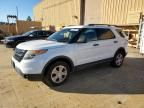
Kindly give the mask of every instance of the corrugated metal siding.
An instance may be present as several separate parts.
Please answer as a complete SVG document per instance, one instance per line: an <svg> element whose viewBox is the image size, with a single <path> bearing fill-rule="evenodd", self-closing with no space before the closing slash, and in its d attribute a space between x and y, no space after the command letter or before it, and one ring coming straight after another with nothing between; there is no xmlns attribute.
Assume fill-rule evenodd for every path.
<svg viewBox="0 0 144 108"><path fill-rule="evenodd" d="M128 13L132 11L138 12L142 12L144 15L144 0L102 0L102 4L100 4L102 7L102 21L101 23L115 24L120 25L127 25L128 23L127 24ZM96 3L97 0L95 0Z"/></svg>
<svg viewBox="0 0 144 108"><path fill-rule="evenodd" d="M112 24L121 25L125 25L129 24L128 17L129 13L134 12L140 12L138 13L142 12L144 15L144 0L86 0L86 4L85 17L85 23L99 23ZM134 17L138 19L133 20L135 21L137 20L138 23L139 18L137 17Z"/></svg>
<svg viewBox="0 0 144 108"><path fill-rule="evenodd" d="M42 24L44 27L48 27L50 25L54 25L58 27L64 26L67 25L71 25L75 24L75 25L79 24L80 20L79 22L80 16L80 0L44 0L39 3L39 4L34 7L34 16L35 20L38 20L43 19ZM78 18L79 19L75 19L74 16L77 16Z"/></svg>
<svg viewBox="0 0 144 108"><path fill-rule="evenodd" d="M33 14L34 20L38 21L42 21L43 13L43 6L44 8L46 4L45 1L41 1L40 3L36 5L33 9Z"/></svg>
<svg viewBox="0 0 144 108"><path fill-rule="evenodd" d="M90 23L103 23L107 24L126 25L130 23L128 22L134 21L138 22L139 18L140 17L133 17L138 19L136 19L129 21L127 20L132 19L134 18L130 16L129 13L134 12L142 12L144 15L144 0L86 0L85 9L85 24ZM39 3L39 4L35 6L33 10L34 14L34 19L37 20L42 20L42 25L45 26L54 25L59 26L70 25L79 24L80 22L80 0L44 0ZM72 16L78 16L78 19L76 19Z"/></svg>
<svg viewBox="0 0 144 108"><path fill-rule="evenodd" d="M85 5L85 16L84 21L85 19L85 24L94 23L100 23L102 18L101 19L102 10L102 6L100 5L102 2L102 0L86 0Z"/></svg>

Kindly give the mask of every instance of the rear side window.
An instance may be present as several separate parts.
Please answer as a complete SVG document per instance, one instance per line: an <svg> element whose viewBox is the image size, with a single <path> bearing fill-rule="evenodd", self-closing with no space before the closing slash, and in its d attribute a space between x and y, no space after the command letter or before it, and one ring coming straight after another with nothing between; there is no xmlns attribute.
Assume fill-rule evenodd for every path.
<svg viewBox="0 0 144 108"><path fill-rule="evenodd" d="M115 38L115 36L111 30L109 29L102 28L98 28L96 29L97 33L97 39L100 40L104 40L111 39Z"/></svg>
<svg viewBox="0 0 144 108"><path fill-rule="evenodd" d="M45 37L48 33L44 31L43 30L43 34Z"/></svg>
<svg viewBox="0 0 144 108"><path fill-rule="evenodd" d="M122 30L117 29L116 31L117 31L119 35L123 38L125 38L125 36Z"/></svg>
<svg viewBox="0 0 144 108"><path fill-rule="evenodd" d="M33 34L31 35L38 36L38 32L36 31L35 31L30 34Z"/></svg>
<svg viewBox="0 0 144 108"><path fill-rule="evenodd" d="M47 36L53 34L53 32L51 31L45 31L43 32L44 34L43 35Z"/></svg>
<svg viewBox="0 0 144 108"><path fill-rule="evenodd" d="M38 32L38 36L43 36L43 31L38 31L37 34Z"/></svg>

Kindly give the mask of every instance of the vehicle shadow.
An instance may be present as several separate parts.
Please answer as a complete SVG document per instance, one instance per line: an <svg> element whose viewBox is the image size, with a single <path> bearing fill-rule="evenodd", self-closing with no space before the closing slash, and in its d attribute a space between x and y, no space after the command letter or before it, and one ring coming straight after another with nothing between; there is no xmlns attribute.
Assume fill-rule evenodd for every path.
<svg viewBox="0 0 144 108"><path fill-rule="evenodd" d="M90 67L89 68L74 72L66 83L62 85L57 87L53 87L52 89L60 92L71 93L91 94L144 94L144 58L133 58L127 57L124 62L123 66L120 68L113 68L108 65L110 64L101 64Z"/></svg>

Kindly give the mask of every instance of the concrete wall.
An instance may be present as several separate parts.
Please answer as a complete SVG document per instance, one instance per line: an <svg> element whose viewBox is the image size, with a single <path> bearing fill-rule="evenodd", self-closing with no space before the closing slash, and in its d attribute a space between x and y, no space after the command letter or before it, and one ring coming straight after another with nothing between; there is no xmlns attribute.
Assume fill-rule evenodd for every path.
<svg viewBox="0 0 144 108"><path fill-rule="evenodd" d="M63 26L70 25L76 25L80 23L80 0L43 0L33 8L34 18L37 21L41 20L42 22L42 26L46 27L47 29L49 25L55 25L57 29L58 29Z"/></svg>

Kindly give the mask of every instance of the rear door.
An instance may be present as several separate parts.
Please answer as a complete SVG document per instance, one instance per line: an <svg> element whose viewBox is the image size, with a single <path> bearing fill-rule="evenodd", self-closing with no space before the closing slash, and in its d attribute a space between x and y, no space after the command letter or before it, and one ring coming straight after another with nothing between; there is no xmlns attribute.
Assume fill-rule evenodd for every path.
<svg viewBox="0 0 144 108"><path fill-rule="evenodd" d="M40 39L44 39L45 38L44 35L44 31L38 31L38 33L37 38Z"/></svg>
<svg viewBox="0 0 144 108"><path fill-rule="evenodd" d="M43 37L45 38L47 38L52 34L54 33L50 31L43 31Z"/></svg>
<svg viewBox="0 0 144 108"><path fill-rule="evenodd" d="M116 37L114 33L113 33L111 29L107 28L96 28L97 36L97 44L100 46L96 49L98 50L97 55L97 59L100 60L104 59L111 58L113 57L115 53L118 48L118 42L119 42Z"/></svg>

